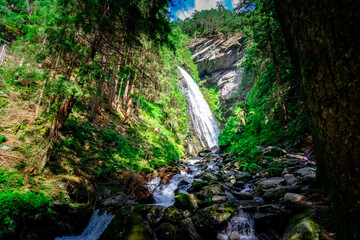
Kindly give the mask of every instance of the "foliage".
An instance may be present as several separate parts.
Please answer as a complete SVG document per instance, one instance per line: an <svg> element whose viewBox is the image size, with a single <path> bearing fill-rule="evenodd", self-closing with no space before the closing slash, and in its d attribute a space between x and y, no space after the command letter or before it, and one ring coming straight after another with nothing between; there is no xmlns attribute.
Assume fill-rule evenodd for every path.
<svg viewBox="0 0 360 240"><path fill-rule="evenodd" d="M273 1L244 1L241 6L245 9L252 4L256 5L255 9L239 12L242 22L242 31L247 37L246 57L242 64L245 69L245 73L255 73L255 83L246 98L245 102L240 103L234 110L219 138L219 144L223 147L235 157L236 161L240 161L245 170L253 170L258 167L263 158L259 146L277 145L284 148L295 149L299 147L306 134L306 116L302 102L302 97L297 90L297 86L294 80L294 72L287 52L286 47L279 23L275 14ZM276 165L274 169L276 172Z"/></svg>
<svg viewBox="0 0 360 240"><path fill-rule="evenodd" d="M211 111L215 117L215 118L218 123L218 124L222 122L224 120L222 114L221 104L220 102L219 95L215 88L211 88L201 87L200 89L204 97L204 98L209 105Z"/></svg>
<svg viewBox="0 0 360 240"><path fill-rule="evenodd" d="M1 134L0 135L0 143L2 143L6 141L7 139L5 135Z"/></svg>
<svg viewBox="0 0 360 240"><path fill-rule="evenodd" d="M197 11L193 14L192 18L188 18L182 21L178 20L176 24L181 27L185 34L195 38L199 36L204 36L209 35L216 34L220 32L228 35L239 31L240 19L238 15L234 12L225 8L223 5L219 4L217 9L213 9L200 11L201 12Z"/></svg>

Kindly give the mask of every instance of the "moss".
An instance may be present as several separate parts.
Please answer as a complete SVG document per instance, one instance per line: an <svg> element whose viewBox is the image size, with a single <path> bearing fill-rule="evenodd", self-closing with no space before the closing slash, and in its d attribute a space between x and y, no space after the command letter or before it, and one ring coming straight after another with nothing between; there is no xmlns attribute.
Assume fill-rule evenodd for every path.
<svg viewBox="0 0 360 240"><path fill-rule="evenodd" d="M166 209L164 214L164 218L169 221L175 223L179 221L180 218L181 220L181 215L178 209L174 206L171 206Z"/></svg>

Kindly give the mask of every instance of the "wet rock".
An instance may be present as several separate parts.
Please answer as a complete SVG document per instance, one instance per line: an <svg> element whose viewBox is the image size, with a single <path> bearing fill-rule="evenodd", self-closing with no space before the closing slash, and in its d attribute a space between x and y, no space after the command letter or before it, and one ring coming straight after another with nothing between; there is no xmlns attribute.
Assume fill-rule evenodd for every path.
<svg viewBox="0 0 360 240"><path fill-rule="evenodd" d="M213 196L216 195L225 196L224 188L221 185L217 184L212 184L205 188L205 190L201 193L203 201L204 200L209 200L211 201Z"/></svg>
<svg viewBox="0 0 360 240"><path fill-rule="evenodd" d="M238 180L250 180L251 178L251 177L250 173L246 172L240 172L235 174L235 178Z"/></svg>
<svg viewBox="0 0 360 240"><path fill-rule="evenodd" d="M284 196L284 201L287 202L292 203L296 203L301 201L304 200L304 196L299 194L291 193L286 193Z"/></svg>
<svg viewBox="0 0 360 240"><path fill-rule="evenodd" d="M235 196L240 200L252 200L254 197L255 196L251 193L246 191L244 192L240 192L234 191L232 192L234 196Z"/></svg>
<svg viewBox="0 0 360 240"><path fill-rule="evenodd" d="M101 236L100 240L115 240L119 239L130 240L149 240L154 239L150 229L145 223L143 219L142 215L135 213L131 213L130 215L126 215L124 213L115 216L115 217Z"/></svg>
<svg viewBox="0 0 360 240"><path fill-rule="evenodd" d="M286 150L276 147L272 147L270 146L266 148L262 151L262 154L265 156L271 156L278 157L286 155Z"/></svg>
<svg viewBox="0 0 360 240"><path fill-rule="evenodd" d="M279 199L280 198L285 194L286 190L287 189L281 188L271 188L267 190L266 190L263 196L264 200L268 201L273 200Z"/></svg>
<svg viewBox="0 0 360 240"><path fill-rule="evenodd" d="M200 174L197 176L205 181L213 182L217 182L218 181L218 177L214 174L209 172L205 172L205 173Z"/></svg>
<svg viewBox="0 0 360 240"><path fill-rule="evenodd" d="M168 239L172 238L176 236L178 231L178 227L170 223L166 222L162 223L161 224L157 230L156 232L159 239Z"/></svg>
<svg viewBox="0 0 360 240"><path fill-rule="evenodd" d="M282 177L284 177L285 183L287 185L293 185L297 183L297 178L292 174L286 174Z"/></svg>
<svg viewBox="0 0 360 240"><path fill-rule="evenodd" d="M302 184L306 184L312 182L316 176L316 170L314 168L306 167L304 168L302 168L296 171L296 174L301 176L300 180Z"/></svg>
<svg viewBox="0 0 360 240"><path fill-rule="evenodd" d="M212 197L212 203L217 204L218 204L222 203L227 202L227 198L226 196L222 196L216 195Z"/></svg>
<svg viewBox="0 0 360 240"><path fill-rule="evenodd" d="M311 240L317 240L319 237L319 228L317 224L311 219L308 217L301 219L296 219L297 215L292 219L296 220L294 224L290 225L286 230L284 234L281 239L282 240L292 240L296 239Z"/></svg>
<svg viewBox="0 0 360 240"><path fill-rule="evenodd" d="M189 185L190 183L184 180L181 180L178 185L178 187L181 186Z"/></svg>
<svg viewBox="0 0 360 240"><path fill-rule="evenodd" d="M155 225L157 224L163 219L165 210L164 209L163 207L156 207L156 206L152 208L147 215L147 220L149 221L150 225Z"/></svg>
<svg viewBox="0 0 360 240"><path fill-rule="evenodd" d="M168 220L167 221L176 223L177 222L182 218L182 214L179 211L175 206L171 206L167 208L166 207L164 214L164 219Z"/></svg>
<svg viewBox="0 0 360 240"><path fill-rule="evenodd" d="M231 178L230 181L230 182L232 185L236 185L237 182L235 178Z"/></svg>
<svg viewBox="0 0 360 240"><path fill-rule="evenodd" d="M194 181L192 185L188 190L189 193L197 192L202 190L202 188L210 184L208 183L210 182L204 181L198 180L200 181Z"/></svg>
<svg viewBox="0 0 360 240"><path fill-rule="evenodd" d="M304 168L302 168L296 171L298 172L295 172L299 175L303 176L301 177L308 175L313 174L315 173L315 169L314 168L306 167Z"/></svg>
<svg viewBox="0 0 360 240"><path fill-rule="evenodd" d="M258 207L258 211L261 213L271 213L280 214L282 210L280 206L273 204L269 204L265 205Z"/></svg>
<svg viewBox="0 0 360 240"><path fill-rule="evenodd" d="M283 165L288 168L291 167L297 166L301 166L302 165L300 161L297 159L286 159L283 161Z"/></svg>
<svg viewBox="0 0 360 240"><path fill-rule="evenodd" d="M181 222L185 233L187 237L186 239L193 240L202 240L201 236L197 233L195 226L192 221L191 218L186 218Z"/></svg>
<svg viewBox="0 0 360 240"><path fill-rule="evenodd" d="M101 205L104 207L116 206L120 206L125 203L126 199L127 201L127 196L124 194L119 194L119 195L111 197L112 198L108 198L102 201Z"/></svg>
<svg viewBox="0 0 360 240"><path fill-rule="evenodd" d="M209 150L202 150L204 151L200 151L198 154L198 156L203 157L204 157L212 151Z"/></svg>
<svg viewBox="0 0 360 240"><path fill-rule="evenodd" d="M198 208L197 202L197 198L192 194L186 194L182 193L180 194L175 196L175 201L174 206L180 209L185 209L194 210Z"/></svg>
<svg viewBox="0 0 360 240"><path fill-rule="evenodd" d="M195 213L192 217L193 223L194 221L195 226L204 232L204 231L208 233L214 230L221 224L225 222L232 214L236 209L234 205L230 204L223 205L223 204L217 205L219 204L215 204L200 210Z"/></svg>
<svg viewBox="0 0 360 240"><path fill-rule="evenodd" d="M287 168L284 168L281 175L282 176L286 175L284 174L289 174L289 172Z"/></svg>
<svg viewBox="0 0 360 240"><path fill-rule="evenodd" d="M283 182L284 182L284 178L282 177L275 177L271 178L265 179L259 181L257 184L256 191L259 192L265 191L265 189L274 188L278 186Z"/></svg>

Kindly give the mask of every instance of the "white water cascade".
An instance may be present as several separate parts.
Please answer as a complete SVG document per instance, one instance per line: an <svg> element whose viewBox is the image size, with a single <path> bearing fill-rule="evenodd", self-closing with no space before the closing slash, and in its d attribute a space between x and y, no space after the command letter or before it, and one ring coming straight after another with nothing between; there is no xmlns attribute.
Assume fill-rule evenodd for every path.
<svg viewBox="0 0 360 240"><path fill-rule="evenodd" d="M213 148L214 146L218 146L218 142L219 130L216 122L210 109L201 92L199 88L192 78L185 70L180 67L178 67L184 79L184 86L182 90L186 96L189 102L189 110L196 133L200 141L203 146L209 149Z"/></svg>
<svg viewBox="0 0 360 240"><path fill-rule="evenodd" d="M99 215L99 210L96 210L93 214L91 218L89 223L81 235L77 236L56 237L55 240L97 240L105 230L110 223L114 217L114 215L108 214L107 211Z"/></svg>
<svg viewBox="0 0 360 240"><path fill-rule="evenodd" d="M255 235L254 223L254 219L249 216L250 215L246 213L241 210L240 209L238 213L236 216L232 217L227 226L219 235L218 233L218 240L230 240L234 239L249 240L258 240L258 239Z"/></svg>

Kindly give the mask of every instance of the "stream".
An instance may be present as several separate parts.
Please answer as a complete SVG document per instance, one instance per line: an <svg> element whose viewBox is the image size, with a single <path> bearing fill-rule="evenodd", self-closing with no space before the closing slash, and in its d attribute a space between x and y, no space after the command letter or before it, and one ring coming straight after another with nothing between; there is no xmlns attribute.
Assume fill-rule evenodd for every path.
<svg viewBox="0 0 360 240"><path fill-rule="evenodd" d="M175 196L181 193L187 193L193 182L198 179L199 175L208 173L213 174L217 174L219 170L219 166L222 166L222 157L218 154L210 152L206 154L213 157L209 162L206 158L193 157L183 161L179 166L181 170L179 174L175 174L168 182L164 182L158 177L153 178L147 183L146 187L149 192L152 192L155 203L150 205L166 208L175 204ZM207 103L201 93L198 86L187 72L183 69L178 67L183 78L180 87L189 104L189 111L197 138L205 149L218 149L218 143L219 129ZM220 230L217 236L218 240L233 240L237 239L246 240L256 240L254 226L254 221L250 214L244 212L238 208L225 223L227 222ZM98 239L110 223L114 217L111 213L103 212L96 210L93 214L88 225L81 235L75 236L58 237L54 240L94 240ZM226 197L222 195L217 197L223 199L236 200L232 194L225 190ZM250 185L245 185L241 192L251 191ZM196 232L194 225L191 222L190 227ZM158 238L154 234L154 239ZM223 187L216 183L221 188Z"/></svg>

